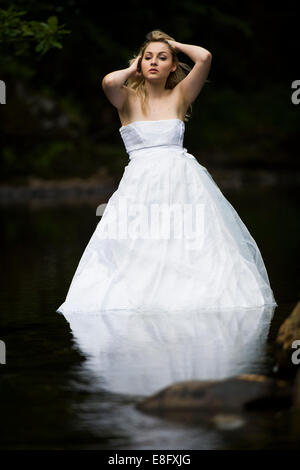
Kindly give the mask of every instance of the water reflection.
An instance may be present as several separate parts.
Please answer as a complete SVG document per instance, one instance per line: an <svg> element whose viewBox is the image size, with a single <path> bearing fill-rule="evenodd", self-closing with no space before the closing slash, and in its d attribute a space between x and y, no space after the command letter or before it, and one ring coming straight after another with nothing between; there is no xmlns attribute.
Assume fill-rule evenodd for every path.
<svg viewBox="0 0 300 470"><path fill-rule="evenodd" d="M265 347L271 321L274 315L275 305L256 308L241 308L222 310L204 310L194 313L172 314L165 312L158 314L145 314L117 311L112 311L99 315L63 314L69 323L76 344L87 357L85 367L95 375L96 384L101 388L110 392L131 395L149 395L175 382L194 379L204 380L213 379L221 379L242 373L255 373L259 363L264 360L266 354Z"/></svg>

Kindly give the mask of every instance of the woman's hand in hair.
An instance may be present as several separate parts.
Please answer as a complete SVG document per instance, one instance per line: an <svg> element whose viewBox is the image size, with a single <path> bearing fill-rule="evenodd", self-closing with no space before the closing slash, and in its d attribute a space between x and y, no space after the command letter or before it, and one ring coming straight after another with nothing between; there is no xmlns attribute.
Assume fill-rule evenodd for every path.
<svg viewBox="0 0 300 470"><path fill-rule="evenodd" d="M142 76L141 67L141 60L142 58L140 54L139 56L137 56L130 66L129 68L131 71L132 76L136 76L134 77L139 78Z"/></svg>
<svg viewBox="0 0 300 470"><path fill-rule="evenodd" d="M179 49L180 43L176 41L172 40L167 40L168 44L176 51L174 52L179 52Z"/></svg>

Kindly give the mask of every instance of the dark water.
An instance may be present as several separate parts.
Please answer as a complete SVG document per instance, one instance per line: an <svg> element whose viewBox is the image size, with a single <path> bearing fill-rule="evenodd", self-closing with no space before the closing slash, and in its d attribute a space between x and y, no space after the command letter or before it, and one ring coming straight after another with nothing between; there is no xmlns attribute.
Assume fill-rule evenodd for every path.
<svg viewBox="0 0 300 470"><path fill-rule="evenodd" d="M97 364L85 355L64 316L54 312L64 299L72 276L82 253L99 220L95 215L96 207L106 199L84 204L71 205L39 204L13 205L2 207L1 248L1 338L6 343L6 364L1 366L1 448L13 449L237 449L241 448L290 449L298 447L294 417L288 414L272 416L272 419L256 417L250 427L227 430L221 430L205 423L183 423L146 415L136 410L134 404L143 395L137 387L137 393L119 393L104 386L106 380L97 371ZM266 190L259 188L237 191L226 190L225 195L237 210L258 244L264 259L278 306L275 310L267 335L266 343L254 361L244 361L243 372L273 375L273 345L279 326L299 299L299 238L300 228L299 205L299 189L273 187ZM156 387L153 381L149 383L149 391ZM125 378L133 373L129 370L123 372Z"/></svg>

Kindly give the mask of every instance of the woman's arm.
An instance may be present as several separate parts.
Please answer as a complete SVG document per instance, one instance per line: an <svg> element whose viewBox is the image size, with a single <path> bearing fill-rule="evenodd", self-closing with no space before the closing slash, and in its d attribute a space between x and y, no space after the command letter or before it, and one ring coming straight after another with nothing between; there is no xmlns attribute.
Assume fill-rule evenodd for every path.
<svg viewBox="0 0 300 470"><path fill-rule="evenodd" d="M180 43L172 40L167 40L176 52L181 52L187 55L195 63L192 69L185 78L176 85L181 92L187 107L196 99L202 88L208 75L211 65L212 55L209 51L199 46Z"/></svg>
<svg viewBox="0 0 300 470"><path fill-rule="evenodd" d="M125 82L130 76L134 74L138 74L137 68L139 57L139 55L132 64L127 68L111 72L103 77L102 82L102 87L105 94L111 103L118 109L122 108L127 98L128 94L128 89L124 86Z"/></svg>
<svg viewBox="0 0 300 470"><path fill-rule="evenodd" d="M200 62L203 60L207 59L207 57L211 56L211 53L207 50L206 49L199 46L187 44L180 43L176 41L170 40L168 40L168 43L174 48L176 52L181 52L189 56L191 60L195 63Z"/></svg>

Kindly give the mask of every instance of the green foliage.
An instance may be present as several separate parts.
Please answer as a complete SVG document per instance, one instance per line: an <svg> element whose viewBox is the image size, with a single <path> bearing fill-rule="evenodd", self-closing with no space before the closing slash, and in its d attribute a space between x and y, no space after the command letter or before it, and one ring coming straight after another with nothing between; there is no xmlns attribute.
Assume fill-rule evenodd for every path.
<svg viewBox="0 0 300 470"><path fill-rule="evenodd" d="M122 12L122 22L118 23L115 13L115 5L109 2L104 10L98 3L89 4L78 0L46 2L39 3L34 0L2 0L0 12L0 78L7 83L7 104L0 107L0 119L3 124L0 153L0 179L10 181L33 174L50 178L74 176L88 176L104 165L112 176L120 176L127 161L127 156L118 132L120 123L117 113L101 90L101 78L111 71L127 67L129 60L145 39L145 33L159 27L180 42L201 45L209 49L213 56L212 67L205 87L193 105L192 119L186 126L185 145L198 156L202 153L227 154L227 161L236 164L255 162L258 166L264 158L271 165L279 153L297 155L299 107L292 105L290 98L290 81L297 78L291 70L291 65L297 55L296 42L291 35L281 35L282 25L289 24L289 31L294 31L292 22L295 15L274 3L270 12L257 0L247 4L215 1L174 0L156 10L151 3L143 5L143 9L137 8L135 0L129 0ZM192 64L186 55L180 53L180 60ZM284 157L281 162L288 165L290 160ZM65 30L66 21L71 30Z"/></svg>
<svg viewBox="0 0 300 470"><path fill-rule="evenodd" d="M274 85L262 90L250 90L246 93L237 91L231 88L210 89L202 93L201 100L201 106L195 108L192 119L192 128L188 132L189 140L197 153L202 151L223 153L228 155L227 161L231 161L235 165L262 165L272 167L275 161L281 158L282 166L295 165L294 156L299 124L298 111L290 102L290 89L285 90L281 87ZM292 154L288 160L288 152Z"/></svg>
<svg viewBox="0 0 300 470"><path fill-rule="evenodd" d="M62 36L71 32L70 30L64 29L65 24L59 26L57 16L49 16L46 22L34 20L27 20L23 18L28 12L24 10L18 10L14 5L10 5L7 9L0 9L0 45L13 43L16 55L19 56L28 51L28 45L30 41L36 42L35 52L43 56L50 48L63 48L60 39Z"/></svg>

